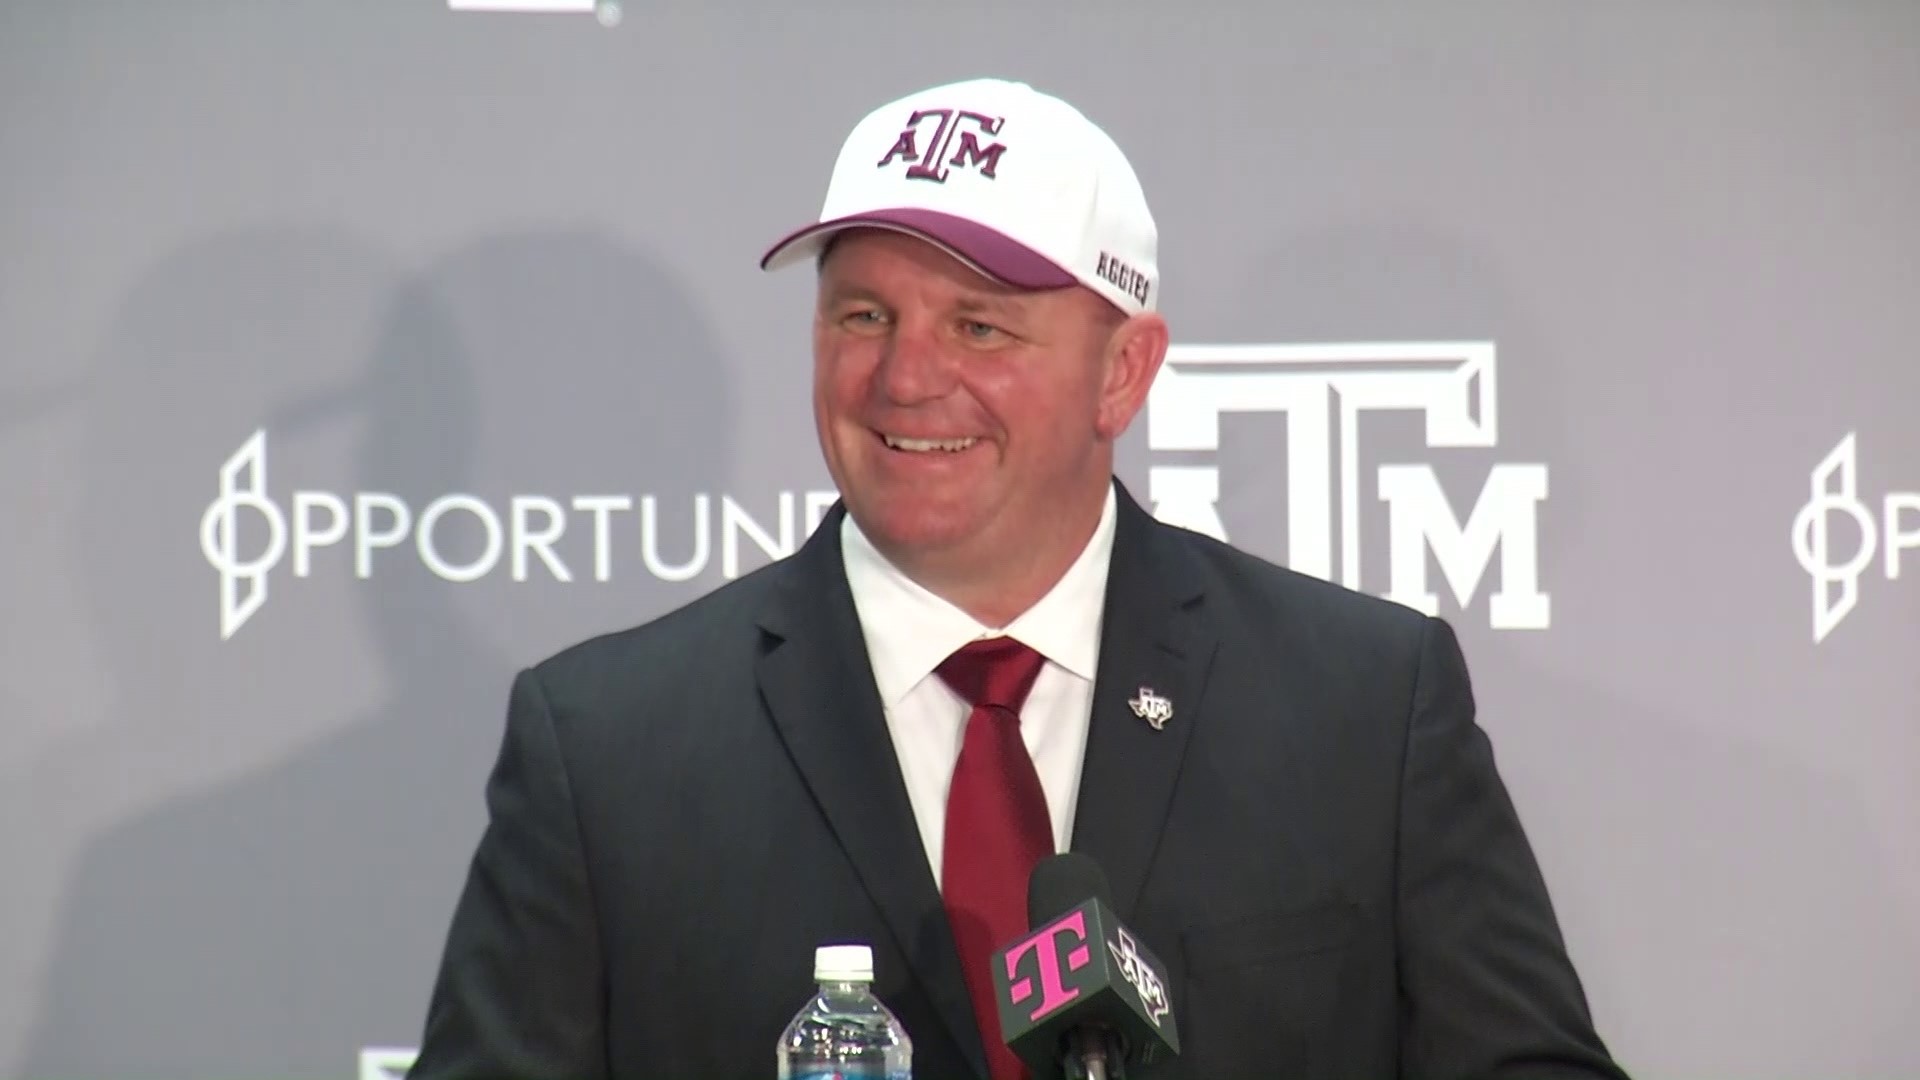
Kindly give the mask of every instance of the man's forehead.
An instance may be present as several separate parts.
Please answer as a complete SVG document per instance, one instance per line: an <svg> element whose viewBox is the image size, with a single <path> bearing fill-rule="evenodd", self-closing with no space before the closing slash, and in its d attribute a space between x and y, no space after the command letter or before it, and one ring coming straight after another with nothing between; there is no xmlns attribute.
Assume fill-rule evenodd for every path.
<svg viewBox="0 0 1920 1080"><path fill-rule="evenodd" d="M838 234L822 249L819 259L822 291L873 290L888 286L924 286L933 282L945 285L971 302L1001 306L1018 305L1027 299L1053 290L1032 290L1014 286L994 278L940 246L912 234L875 229L857 229Z"/></svg>

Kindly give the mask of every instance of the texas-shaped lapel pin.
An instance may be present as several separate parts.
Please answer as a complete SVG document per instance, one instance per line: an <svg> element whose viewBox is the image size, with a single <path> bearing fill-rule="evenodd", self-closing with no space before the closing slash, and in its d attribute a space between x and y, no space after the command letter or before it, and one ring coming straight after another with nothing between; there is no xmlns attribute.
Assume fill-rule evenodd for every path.
<svg viewBox="0 0 1920 1080"><path fill-rule="evenodd" d="M1158 694L1151 687L1142 685L1135 696L1128 703L1135 715L1149 723L1156 731L1164 729L1165 723L1173 716L1173 702L1168 698Z"/></svg>

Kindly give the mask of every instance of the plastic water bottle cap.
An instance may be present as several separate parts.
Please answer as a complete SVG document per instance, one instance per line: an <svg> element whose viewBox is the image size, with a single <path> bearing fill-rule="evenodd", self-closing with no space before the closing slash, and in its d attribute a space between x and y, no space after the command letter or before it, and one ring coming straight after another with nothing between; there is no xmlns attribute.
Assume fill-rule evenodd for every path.
<svg viewBox="0 0 1920 1080"><path fill-rule="evenodd" d="M820 982L871 982L873 978L873 964L871 947L862 944L823 945L816 949L815 966L815 979Z"/></svg>

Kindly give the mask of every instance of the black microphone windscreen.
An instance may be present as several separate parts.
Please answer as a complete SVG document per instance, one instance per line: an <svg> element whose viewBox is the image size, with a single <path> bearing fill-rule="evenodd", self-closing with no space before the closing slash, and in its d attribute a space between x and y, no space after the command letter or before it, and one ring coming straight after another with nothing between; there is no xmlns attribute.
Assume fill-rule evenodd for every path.
<svg viewBox="0 0 1920 1080"><path fill-rule="evenodd" d="M1029 927L1036 928L1089 899L1098 900L1110 910L1115 908L1110 886L1102 868L1092 857L1077 851L1050 856L1036 864L1029 878L1028 897Z"/></svg>

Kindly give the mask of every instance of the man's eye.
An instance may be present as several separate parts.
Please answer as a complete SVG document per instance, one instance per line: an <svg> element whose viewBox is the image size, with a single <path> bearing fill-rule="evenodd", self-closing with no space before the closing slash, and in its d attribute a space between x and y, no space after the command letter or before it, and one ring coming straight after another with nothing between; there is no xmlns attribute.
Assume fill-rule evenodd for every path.
<svg viewBox="0 0 1920 1080"><path fill-rule="evenodd" d="M871 327L881 325L885 320L883 313L872 309L860 309L848 313L843 320L847 325L858 327Z"/></svg>
<svg viewBox="0 0 1920 1080"><path fill-rule="evenodd" d="M970 320L962 324L963 333L968 337L978 340L990 340L1001 333L999 328L987 323Z"/></svg>

